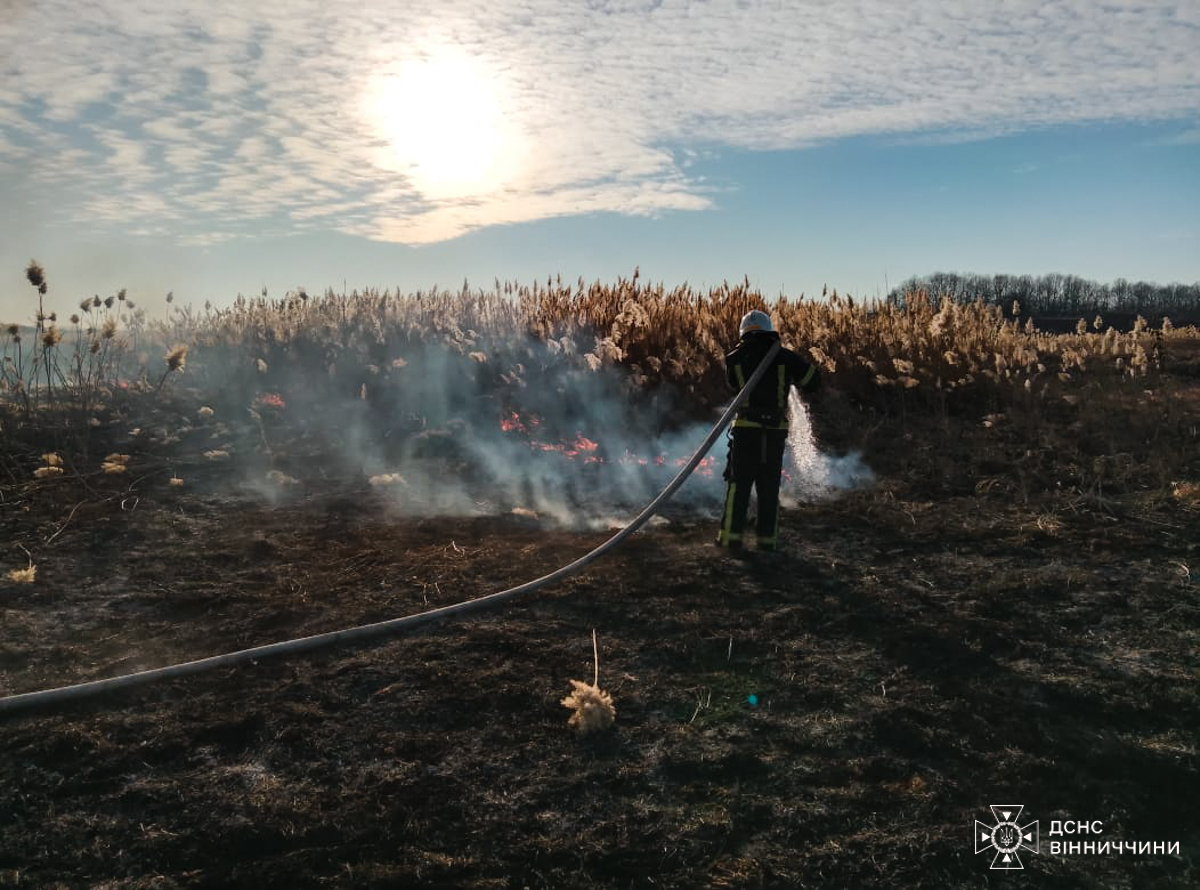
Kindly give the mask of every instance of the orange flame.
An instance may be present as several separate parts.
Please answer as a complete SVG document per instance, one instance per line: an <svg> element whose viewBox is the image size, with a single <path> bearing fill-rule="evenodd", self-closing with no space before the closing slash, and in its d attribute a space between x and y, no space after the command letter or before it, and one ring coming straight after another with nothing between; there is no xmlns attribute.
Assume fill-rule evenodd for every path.
<svg viewBox="0 0 1200 890"><path fill-rule="evenodd" d="M604 458L594 453L600 449L600 444L577 430L574 440L555 443L538 441L534 436L541 420L532 414L523 417L514 411L501 417L499 423L503 433L517 431L528 437L528 446L535 451L560 453L568 460L574 460L582 455L584 464L599 464L606 462ZM624 454L617 462L625 464L634 463L640 466L649 466L652 460L638 455L626 448ZM670 463L676 466L685 466L689 459L685 457L670 459L666 454L658 454L652 458L654 466L662 467ZM697 465L697 472L704 477L712 477L717 463L716 457L706 457Z"/></svg>
<svg viewBox="0 0 1200 890"><path fill-rule="evenodd" d="M537 416L530 415L527 419L523 419L516 411L509 412L507 416L501 417L500 424L502 431L509 432L516 430L525 433L530 433L529 427L535 427L540 424L540 420Z"/></svg>

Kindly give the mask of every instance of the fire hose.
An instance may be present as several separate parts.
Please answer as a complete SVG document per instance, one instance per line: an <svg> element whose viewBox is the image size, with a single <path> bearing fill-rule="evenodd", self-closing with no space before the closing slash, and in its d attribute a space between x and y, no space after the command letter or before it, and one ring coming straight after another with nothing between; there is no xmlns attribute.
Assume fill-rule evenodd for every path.
<svg viewBox="0 0 1200 890"><path fill-rule="evenodd" d="M522 594L533 591L578 572L640 529L682 485L699 464L763 375L782 343L776 339L749 379L687 463L665 488L628 524L587 554L548 574L518 586L454 604L384 621L249 648L233 652L110 678L0 698L0 715L97 695L107 692L242 664L273 656L310 651L330 646L382 637L440 619L485 609Z"/></svg>

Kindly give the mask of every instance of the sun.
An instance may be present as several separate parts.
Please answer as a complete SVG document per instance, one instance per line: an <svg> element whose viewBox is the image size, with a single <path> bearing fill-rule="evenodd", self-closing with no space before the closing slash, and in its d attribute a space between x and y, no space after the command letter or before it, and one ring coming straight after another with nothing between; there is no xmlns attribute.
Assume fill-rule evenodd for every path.
<svg viewBox="0 0 1200 890"><path fill-rule="evenodd" d="M393 63L371 79L364 95L363 110L373 131L384 145L378 157L381 165L406 177L425 198L437 200L477 197L503 189L517 172L521 155L517 135L500 80L484 61L457 48L446 47L424 53L420 56Z"/></svg>

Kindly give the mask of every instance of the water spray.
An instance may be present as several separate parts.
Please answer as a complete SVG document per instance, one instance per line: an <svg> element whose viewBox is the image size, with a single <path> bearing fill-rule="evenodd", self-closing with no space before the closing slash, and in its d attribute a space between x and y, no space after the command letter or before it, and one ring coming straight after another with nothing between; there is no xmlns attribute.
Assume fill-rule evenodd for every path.
<svg viewBox="0 0 1200 890"><path fill-rule="evenodd" d="M823 500L835 496L840 492L870 485L874 480L874 474L863 461L858 451L839 457L827 455L819 449L807 408L797 391L793 388L789 394L790 422L787 442L793 471L785 494L796 502Z"/></svg>

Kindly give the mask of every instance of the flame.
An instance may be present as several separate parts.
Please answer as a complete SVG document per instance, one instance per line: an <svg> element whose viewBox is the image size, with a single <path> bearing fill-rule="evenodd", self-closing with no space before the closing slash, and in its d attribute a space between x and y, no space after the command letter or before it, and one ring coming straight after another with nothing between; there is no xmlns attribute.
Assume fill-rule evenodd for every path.
<svg viewBox="0 0 1200 890"><path fill-rule="evenodd" d="M577 430L573 440L556 442L539 441L535 436L541 421L536 415L522 416L513 410L499 418L499 426L504 433L519 432L528 438L527 445L534 451L559 453L572 462L581 457L584 464L602 464L607 462L605 458L595 453L600 449L600 444ZM655 467L662 467L669 464L679 467L685 466L690 458L683 457L671 459L665 454L659 454L651 458L643 457L626 448L622 457L616 459L615 463L649 466L652 460ZM696 472L700 475L712 478L717 464L716 457L706 457L699 462Z"/></svg>
<svg viewBox="0 0 1200 890"><path fill-rule="evenodd" d="M262 393L255 398L255 404L261 407L269 407L279 409L285 408L285 402L278 393Z"/></svg>
<svg viewBox="0 0 1200 890"><path fill-rule="evenodd" d="M501 417L500 424L502 431L509 432L516 430L528 434L530 431L528 427L536 427L541 423L540 419L534 415L529 415L527 420L523 419L516 411L509 412L507 416Z"/></svg>
<svg viewBox="0 0 1200 890"><path fill-rule="evenodd" d="M567 457L572 459L583 452L589 452L596 451L599 447L598 443L585 437L583 434L577 431L575 440L571 449L564 449L564 453ZM600 460L592 461L589 456L588 462L600 462Z"/></svg>

